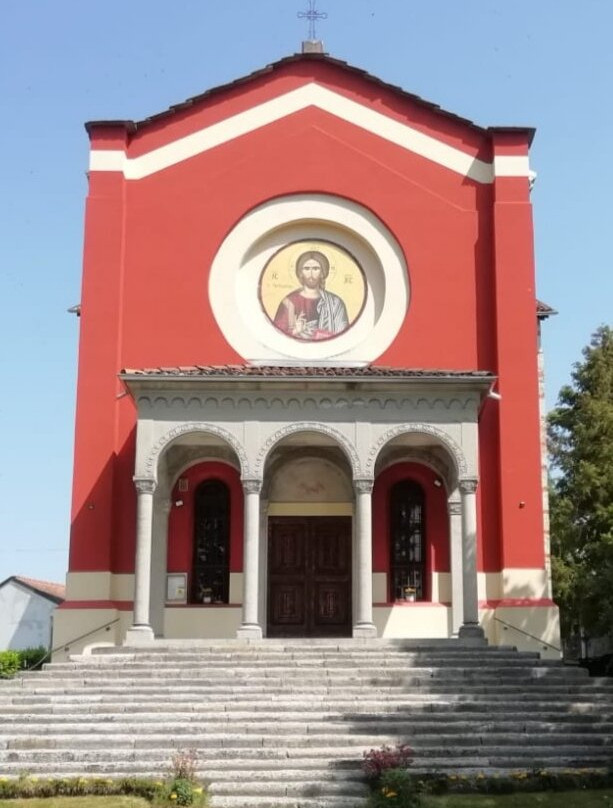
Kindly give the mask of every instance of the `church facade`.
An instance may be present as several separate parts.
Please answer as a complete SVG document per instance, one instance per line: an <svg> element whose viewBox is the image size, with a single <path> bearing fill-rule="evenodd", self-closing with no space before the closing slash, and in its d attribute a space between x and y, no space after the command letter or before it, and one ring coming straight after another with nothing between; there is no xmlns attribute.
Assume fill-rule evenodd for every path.
<svg viewBox="0 0 613 808"><path fill-rule="evenodd" d="M66 600L56 614L54 645L74 651L103 642L138 644L167 639L310 637L482 637L554 654L559 638L557 610L552 601L544 513L538 358L538 305L535 297L529 154L533 130L509 127L482 128L320 52L291 56L229 85L216 88L141 122L105 121L87 124L91 149L85 236L71 544Z"/></svg>

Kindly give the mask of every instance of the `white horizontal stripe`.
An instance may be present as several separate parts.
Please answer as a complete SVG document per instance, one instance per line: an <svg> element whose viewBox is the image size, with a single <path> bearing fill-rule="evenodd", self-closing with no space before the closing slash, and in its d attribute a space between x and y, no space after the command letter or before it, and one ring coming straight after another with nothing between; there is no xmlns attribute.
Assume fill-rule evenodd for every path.
<svg viewBox="0 0 613 808"><path fill-rule="evenodd" d="M480 183L490 183L493 179L492 164L478 159L433 137L314 83L305 85L138 157L128 158L118 151L91 151L90 171L122 171L127 179L140 179L214 148L310 106L314 106L416 154ZM496 173L505 176L528 176L528 160L524 157L502 157L495 160Z"/></svg>
<svg viewBox="0 0 613 808"><path fill-rule="evenodd" d="M123 171L126 158L124 151L113 150L109 151L93 150L90 152L89 171Z"/></svg>
<svg viewBox="0 0 613 808"><path fill-rule="evenodd" d="M508 156L503 155L494 157L494 174L498 177L528 177L530 173L529 159L528 156Z"/></svg>

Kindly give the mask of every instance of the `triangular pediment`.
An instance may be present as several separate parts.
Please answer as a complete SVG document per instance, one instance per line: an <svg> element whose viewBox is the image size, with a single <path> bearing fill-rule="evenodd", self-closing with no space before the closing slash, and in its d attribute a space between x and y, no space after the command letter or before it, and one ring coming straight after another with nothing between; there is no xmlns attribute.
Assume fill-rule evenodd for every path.
<svg viewBox="0 0 613 808"><path fill-rule="evenodd" d="M308 55L284 60L247 78L206 93L140 123L92 122L87 127L91 135L100 127L121 125L127 130L133 143L150 129L205 105L216 104L224 91L262 81L280 67L301 61L317 69L302 74L298 84L290 89L274 86L267 97L184 133L170 132L168 140L132 154L130 149L91 149L90 170L121 172L128 180L138 180L193 158L311 107L317 108L336 119L356 127L457 174L480 184L493 182L494 176L527 176L529 172L528 158L522 155L511 155L493 160L483 157L484 149L464 143L460 145L433 126L428 129L412 122L409 116L396 115L383 105L377 104L370 87L373 82L409 105L420 105L435 119L470 130L474 143L475 133L487 144L488 131L409 94L328 57ZM369 90L360 96L344 92L340 86L332 86L317 74L322 62L348 74Z"/></svg>

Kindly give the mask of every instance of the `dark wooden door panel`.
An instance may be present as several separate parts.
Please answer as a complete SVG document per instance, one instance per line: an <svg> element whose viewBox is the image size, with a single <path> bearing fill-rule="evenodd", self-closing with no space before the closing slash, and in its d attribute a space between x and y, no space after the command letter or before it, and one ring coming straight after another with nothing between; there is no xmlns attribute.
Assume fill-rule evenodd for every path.
<svg viewBox="0 0 613 808"><path fill-rule="evenodd" d="M304 577L306 567L305 548L306 536L303 523L292 522L287 524L283 523L271 533L269 544L269 570L271 575L284 578L296 576Z"/></svg>
<svg viewBox="0 0 613 808"><path fill-rule="evenodd" d="M291 627L296 630L306 631L305 586L298 583L290 584L275 583L271 587L269 593L271 621L275 626L287 628Z"/></svg>
<svg viewBox="0 0 613 808"><path fill-rule="evenodd" d="M351 517L276 517L269 520L268 596L268 636L351 636Z"/></svg>
<svg viewBox="0 0 613 808"><path fill-rule="evenodd" d="M348 627L349 616L348 611L348 587L346 582L328 582L316 582L314 586L314 600L315 610L313 623L315 629L319 628L322 632L326 629L342 631Z"/></svg>

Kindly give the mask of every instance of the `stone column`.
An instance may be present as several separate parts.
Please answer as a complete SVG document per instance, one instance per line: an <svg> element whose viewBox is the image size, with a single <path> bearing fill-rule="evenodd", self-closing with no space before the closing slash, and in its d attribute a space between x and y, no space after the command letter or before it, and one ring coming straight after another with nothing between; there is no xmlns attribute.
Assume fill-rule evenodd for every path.
<svg viewBox="0 0 613 808"><path fill-rule="evenodd" d="M244 548L243 571L243 612L242 623L237 632L237 637L243 639L262 639L262 630L258 618L260 518L260 493L263 481L259 479L242 479L244 495Z"/></svg>
<svg viewBox="0 0 613 808"><path fill-rule="evenodd" d="M137 493L136 546L134 585L133 618L133 624L126 634L125 645L148 643L154 640L154 633L150 624L151 557L152 551L153 505L153 497L156 486L156 480L149 478L135 478L134 481Z"/></svg>
<svg viewBox="0 0 613 808"><path fill-rule="evenodd" d="M475 478L461 479L459 483L462 502L462 544L463 586L463 623L458 634L462 638L472 637L477 638L483 638L484 634L479 624L478 609L477 549L477 520L476 493L478 482Z"/></svg>
<svg viewBox="0 0 613 808"><path fill-rule="evenodd" d="M373 479L355 479L354 484L356 499L356 553L357 557L356 572L357 597L356 602L356 617L354 621L353 632L353 637L377 637L377 631L372 618L372 502L371 497L373 486Z"/></svg>
<svg viewBox="0 0 613 808"><path fill-rule="evenodd" d="M462 504L460 499L448 500L451 574L451 601L452 635L457 636L463 621L463 575Z"/></svg>

